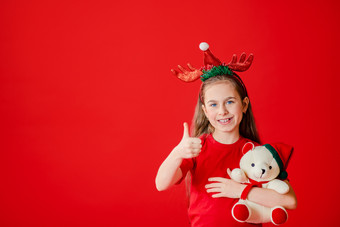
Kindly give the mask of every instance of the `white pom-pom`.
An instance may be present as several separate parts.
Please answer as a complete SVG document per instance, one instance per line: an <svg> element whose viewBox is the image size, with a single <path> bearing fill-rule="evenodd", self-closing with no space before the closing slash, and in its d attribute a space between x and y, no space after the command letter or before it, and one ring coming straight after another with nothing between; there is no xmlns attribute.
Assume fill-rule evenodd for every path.
<svg viewBox="0 0 340 227"><path fill-rule="evenodd" d="M201 42L199 46L199 48L203 51L204 51L208 50L209 46L209 44L205 42Z"/></svg>

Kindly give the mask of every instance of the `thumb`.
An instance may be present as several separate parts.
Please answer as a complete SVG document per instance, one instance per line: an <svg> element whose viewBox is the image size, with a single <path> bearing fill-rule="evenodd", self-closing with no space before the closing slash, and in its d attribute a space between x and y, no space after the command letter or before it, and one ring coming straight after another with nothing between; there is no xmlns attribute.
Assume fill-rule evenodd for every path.
<svg viewBox="0 0 340 227"><path fill-rule="evenodd" d="M231 179L231 171L229 167L227 170L227 172L228 174Z"/></svg>
<svg viewBox="0 0 340 227"><path fill-rule="evenodd" d="M187 138L190 137L189 132L189 128L187 123L185 121L183 124L184 129L183 134L183 138Z"/></svg>

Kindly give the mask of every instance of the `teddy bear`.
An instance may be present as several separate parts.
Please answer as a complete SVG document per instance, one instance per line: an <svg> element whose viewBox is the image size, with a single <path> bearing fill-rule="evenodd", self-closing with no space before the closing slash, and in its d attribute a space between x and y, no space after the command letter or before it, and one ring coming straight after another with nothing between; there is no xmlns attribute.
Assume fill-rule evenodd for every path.
<svg viewBox="0 0 340 227"><path fill-rule="evenodd" d="M247 185L243 191L240 200L232 207L232 215L234 219L240 222L255 223L264 223L271 222L276 225L282 224L286 222L288 218L287 211L282 206L266 207L247 200L247 196L252 187L261 187L271 189L283 194L288 193L289 187L287 183L283 181L287 178L286 167L293 151L293 147L282 143L268 144L260 146L255 146L252 142L247 142L242 149L243 155L240 161L240 168L233 169L232 171L228 170L230 176L233 180Z"/></svg>

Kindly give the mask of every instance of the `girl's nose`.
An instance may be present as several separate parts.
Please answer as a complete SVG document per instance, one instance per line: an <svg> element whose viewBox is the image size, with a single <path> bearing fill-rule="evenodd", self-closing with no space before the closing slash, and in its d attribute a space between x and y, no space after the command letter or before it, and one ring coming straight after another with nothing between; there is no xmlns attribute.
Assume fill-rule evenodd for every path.
<svg viewBox="0 0 340 227"><path fill-rule="evenodd" d="M226 107L227 106L221 105L221 107L219 109L219 114L223 115L228 113L228 111Z"/></svg>

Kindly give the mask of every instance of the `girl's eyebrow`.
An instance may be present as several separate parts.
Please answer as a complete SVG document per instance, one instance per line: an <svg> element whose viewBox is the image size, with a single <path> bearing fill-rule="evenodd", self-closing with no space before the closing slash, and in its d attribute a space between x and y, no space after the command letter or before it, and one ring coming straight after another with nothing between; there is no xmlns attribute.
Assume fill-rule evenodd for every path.
<svg viewBox="0 0 340 227"><path fill-rule="evenodd" d="M224 100L237 99L235 97L231 96L224 99ZM218 102L215 100L208 100L207 103L212 102Z"/></svg>
<svg viewBox="0 0 340 227"><path fill-rule="evenodd" d="M212 103L219 102L213 99L209 100L208 99L207 103ZM236 99L235 97L231 96L226 98L225 97L224 102L225 100Z"/></svg>

